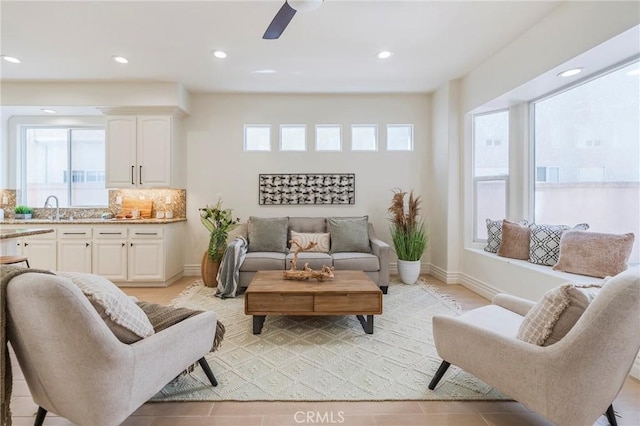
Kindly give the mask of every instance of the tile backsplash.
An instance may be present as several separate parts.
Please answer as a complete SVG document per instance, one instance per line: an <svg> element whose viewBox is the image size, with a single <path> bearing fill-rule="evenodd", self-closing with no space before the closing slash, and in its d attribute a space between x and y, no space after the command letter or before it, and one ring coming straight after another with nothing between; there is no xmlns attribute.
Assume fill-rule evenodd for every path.
<svg viewBox="0 0 640 426"><path fill-rule="evenodd" d="M96 208L60 208L60 213L63 218L68 218L70 215L77 219L92 218L99 218L103 212L119 213L121 209L121 205L117 203L118 197L125 198L143 199L152 200L152 217L156 217L158 211L164 212L171 211L174 218L186 218L186 190L182 189L110 189L108 198L109 202L108 207ZM4 218L11 219L15 217L14 209L17 204L21 204L17 200L17 191L14 189L0 189L0 208L4 210ZM33 207L33 218L46 218L50 213L50 209L46 209L39 207Z"/></svg>

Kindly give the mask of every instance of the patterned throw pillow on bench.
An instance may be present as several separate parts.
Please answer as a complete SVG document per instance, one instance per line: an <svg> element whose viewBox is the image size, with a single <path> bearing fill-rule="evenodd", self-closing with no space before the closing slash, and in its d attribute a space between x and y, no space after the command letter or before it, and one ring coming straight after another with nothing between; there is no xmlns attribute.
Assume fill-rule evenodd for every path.
<svg viewBox="0 0 640 426"><path fill-rule="evenodd" d="M549 225L532 223L528 225L530 230L529 263L551 266L555 265L558 261L560 250L560 242L563 232L573 229L585 231L589 229L588 223L581 223L576 225L572 228L566 225Z"/></svg>

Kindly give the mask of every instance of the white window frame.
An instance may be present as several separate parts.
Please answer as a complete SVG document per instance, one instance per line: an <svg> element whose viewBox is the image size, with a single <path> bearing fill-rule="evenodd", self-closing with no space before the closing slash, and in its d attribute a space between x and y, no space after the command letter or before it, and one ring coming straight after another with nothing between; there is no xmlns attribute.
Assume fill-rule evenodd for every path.
<svg viewBox="0 0 640 426"><path fill-rule="evenodd" d="M0 166L7 167L8 177L8 187L14 185L18 192L21 200L26 200L26 203L32 203L27 198L27 172L25 164L26 158L26 139L25 135L26 129L33 128L54 128L77 129L101 129L105 131L105 143L107 143L106 138L106 128L104 124L104 118L101 116L70 116L66 117L14 116L7 121L7 126L9 130L9 136L8 153L7 157L0 162ZM75 205L70 205L64 208L98 208L107 207L107 205L93 205L89 206ZM69 194L68 199L71 200L71 182L69 182ZM15 164L8 159L15 158ZM67 153L70 157L71 152Z"/></svg>
<svg viewBox="0 0 640 426"><path fill-rule="evenodd" d="M315 152L341 152L343 144L342 125L336 124L319 124L315 126ZM336 149L318 149L318 130L323 128L334 128L338 130L338 136L339 140L338 141L339 147Z"/></svg>
<svg viewBox="0 0 640 426"><path fill-rule="evenodd" d="M387 130L387 136L386 145L387 151L400 152L409 152L414 151L414 124L387 124L386 128ZM405 127L410 129L409 135L410 134L409 146L407 149L389 148L389 129L395 127Z"/></svg>
<svg viewBox="0 0 640 426"><path fill-rule="evenodd" d="M245 152L269 152L272 150L271 131L271 124L245 124L244 127L243 148ZM259 128L264 129L268 129L269 137L268 149L250 149L247 145L248 140L247 136L248 134L248 130L253 128L257 129Z"/></svg>
<svg viewBox="0 0 640 426"><path fill-rule="evenodd" d="M356 152L377 152L379 146L378 125L376 124L351 124L351 151ZM355 149L354 147L353 140L354 130L358 128L372 128L374 131L374 147L370 149Z"/></svg>
<svg viewBox="0 0 640 426"><path fill-rule="evenodd" d="M507 107L502 109L492 110L474 114L471 115L471 156L472 196L473 203L472 212L472 243L486 243L488 239L478 238L478 219L477 215L478 209L478 192L477 187L479 182L498 181L505 181L505 218L509 216L510 212L510 197L509 182L511 177L512 167L512 159L513 153L510 141L508 141L509 171L507 175L479 176L475 176L476 142L476 136L475 121L476 117L504 112L508 112L509 124L509 139L511 138L513 122L512 117L512 111Z"/></svg>
<svg viewBox="0 0 640 426"><path fill-rule="evenodd" d="M282 124L280 126L279 149L283 152L302 152L307 151L307 126L304 124ZM303 146L299 149L285 149L283 146L283 132L287 129L302 129L304 133Z"/></svg>

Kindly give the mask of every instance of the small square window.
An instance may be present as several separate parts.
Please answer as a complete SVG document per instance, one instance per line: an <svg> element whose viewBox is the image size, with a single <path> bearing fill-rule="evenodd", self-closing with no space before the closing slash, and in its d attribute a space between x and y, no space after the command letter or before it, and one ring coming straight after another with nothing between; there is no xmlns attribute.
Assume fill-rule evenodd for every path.
<svg viewBox="0 0 640 426"><path fill-rule="evenodd" d="M392 151L413 151L413 125L403 125L389 124L387 127L387 150Z"/></svg>
<svg viewBox="0 0 640 426"><path fill-rule="evenodd" d="M271 151L270 132L270 125L245 125L244 132L244 151Z"/></svg>
<svg viewBox="0 0 640 426"><path fill-rule="evenodd" d="M351 147L352 151L377 151L377 125L352 125L352 130Z"/></svg>
<svg viewBox="0 0 640 426"><path fill-rule="evenodd" d="M280 125L280 147L281 151L306 151L306 125Z"/></svg>
<svg viewBox="0 0 640 426"><path fill-rule="evenodd" d="M341 125L316 125L316 151L341 151L342 147L341 142Z"/></svg>

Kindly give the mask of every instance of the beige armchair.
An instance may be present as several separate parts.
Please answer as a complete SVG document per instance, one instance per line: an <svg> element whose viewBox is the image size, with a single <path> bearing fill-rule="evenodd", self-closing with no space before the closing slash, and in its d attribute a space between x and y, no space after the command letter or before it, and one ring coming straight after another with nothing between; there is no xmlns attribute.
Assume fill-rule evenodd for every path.
<svg viewBox="0 0 640 426"><path fill-rule="evenodd" d="M537 346L515 338L524 316L534 304L526 300L506 295L497 295L491 305L472 310L456 318L439 316L433 318L434 339L438 353L444 360L428 387L434 389L451 363L458 366L558 425L592 425L605 411L610 424L616 424L612 403L625 382L640 347L640 335L638 328L640 301L640 275L637 268L618 275L609 280L570 331L558 342L549 346Z"/></svg>
<svg viewBox="0 0 640 426"><path fill-rule="evenodd" d="M191 364L198 360L213 386L218 385L204 357L211 350L216 330L216 315L213 311L199 314L132 344L125 344L119 341L81 291L66 278L36 273L26 273L12 279L7 289L7 329L9 338L35 403L39 406L35 425L42 424L48 410L79 425L105 426L119 425L133 412Z"/></svg>

